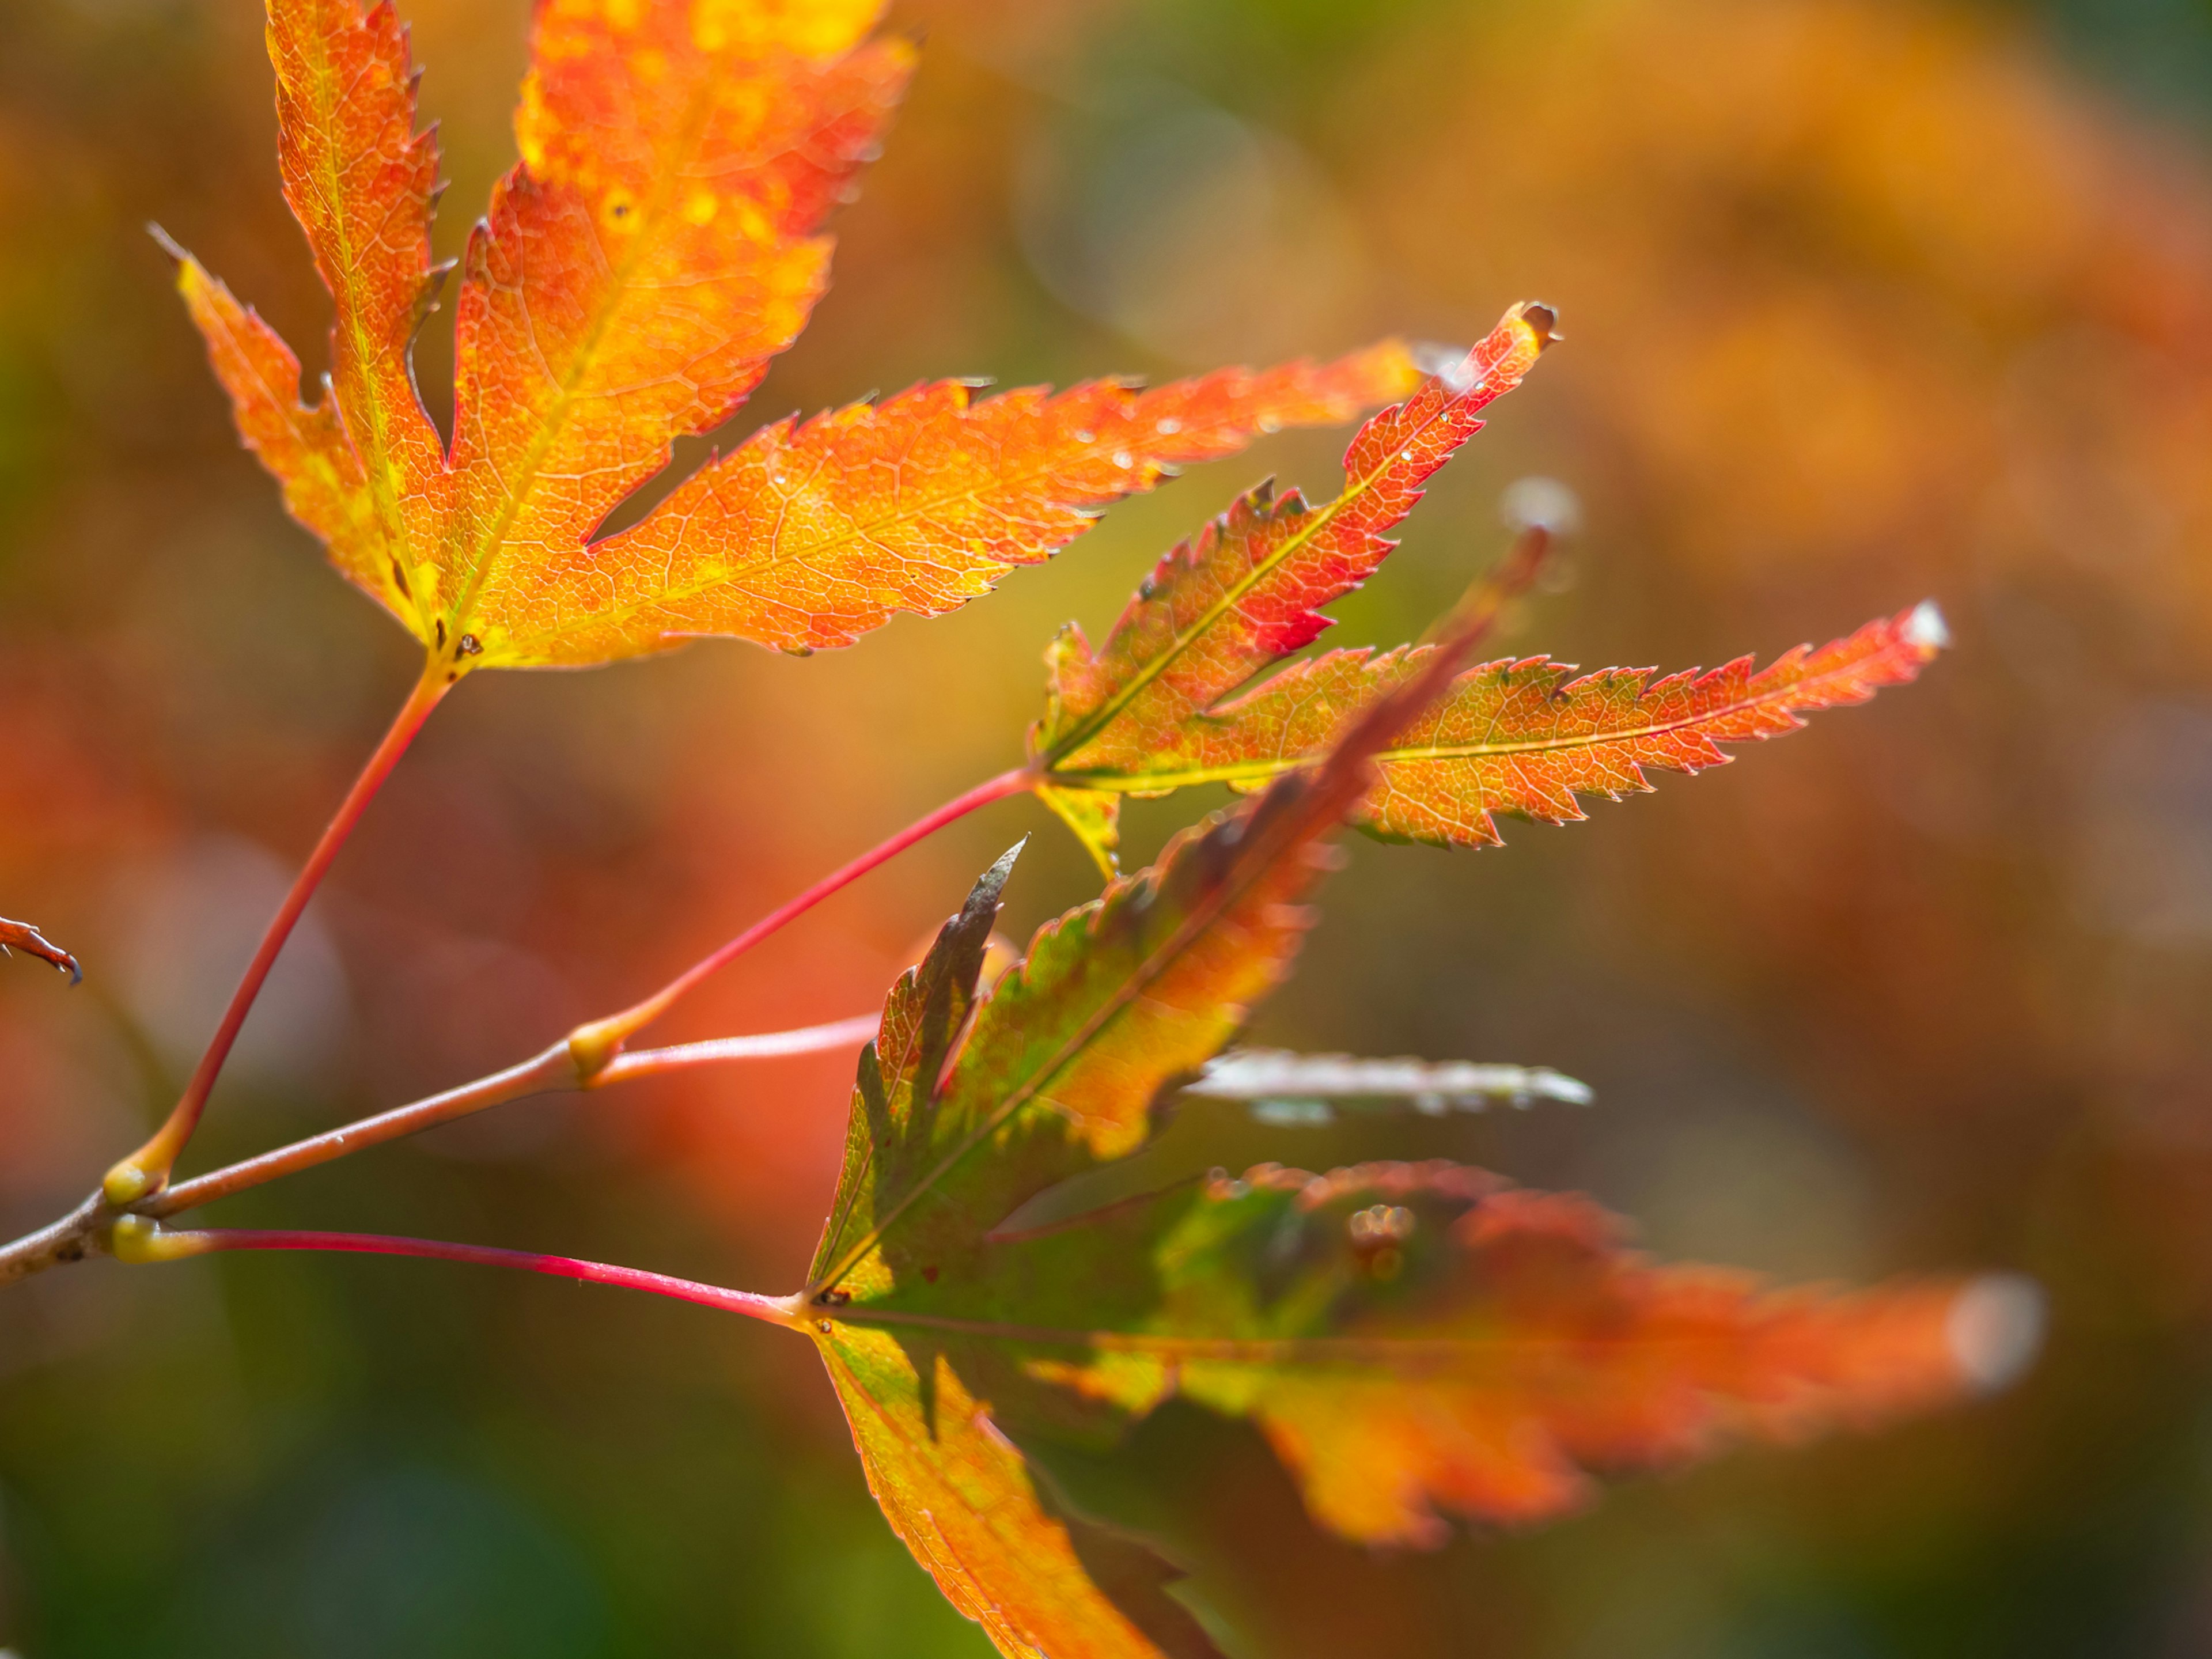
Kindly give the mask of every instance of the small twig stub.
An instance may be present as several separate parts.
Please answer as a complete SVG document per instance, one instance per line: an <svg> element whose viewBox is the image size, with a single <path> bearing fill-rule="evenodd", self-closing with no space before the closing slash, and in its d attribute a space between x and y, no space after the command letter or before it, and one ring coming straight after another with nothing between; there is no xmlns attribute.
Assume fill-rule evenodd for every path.
<svg viewBox="0 0 2212 1659"><path fill-rule="evenodd" d="M49 963L69 976L73 986L82 981L82 968L74 955L45 938L34 925L0 917L0 956L6 956L17 950Z"/></svg>

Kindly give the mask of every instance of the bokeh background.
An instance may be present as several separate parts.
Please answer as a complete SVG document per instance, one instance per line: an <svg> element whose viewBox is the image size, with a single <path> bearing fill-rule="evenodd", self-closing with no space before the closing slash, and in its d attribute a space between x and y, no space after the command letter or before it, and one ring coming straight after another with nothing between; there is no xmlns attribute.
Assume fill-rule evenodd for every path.
<svg viewBox="0 0 2212 1659"><path fill-rule="evenodd" d="M1358 844L1295 981L1259 1018L1262 1041L1555 1065L1593 1083L1600 1105L1341 1137L1193 1121L1188 1156L1457 1155L1613 1203L1657 1250L1814 1278L1992 1267L2034 1273L2052 1299L2045 1358L2006 1396L1876 1437L1756 1452L1615 1490L1593 1515L1534 1534L1463 1537L1435 1556L1375 1556L1316 1535L1254 1435L1177 1407L1064 1479L1097 1509L1168 1536L1246 1654L1735 1659L2212 1655L2212 9L2201 0L913 0L925 67L886 156L842 222L837 287L733 429L944 373L1051 381L1340 349L1389 331L1464 341L1522 296L1558 304L1569 337L1446 477L1378 582L1340 606L1339 643L1408 638L1500 549L1499 492L1533 473L1578 494L1586 528L1504 643L1581 662L1688 665L1822 638L1933 595L1959 641L1919 686L1561 830L1523 825L1478 856ZM757 1327L641 1298L422 1264L276 1258L58 1273L0 1297L0 1644L30 1659L137 1656L980 1656L987 1652L883 1526L811 1354ZM320 362L326 306L276 192L270 82L252 0L43 0L0 9L0 912L34 919L85 958L86 988L0 963L0 1224L31 1225L75 1199L173 1096L269 909L414 672L411 644L329 572L235 441L143 222L159 218ZM801 662L730 644L589 675L480 676L438 717L348 852L249 1030L194 1158L238 1153L478 1073L639 993L821 871L1018 756L1051 629L1071 616L1099 630L1155 555L1265 471L1327 493L1340 438L1323 433L1196 471L968 611ZM422 1233L611 1258L770 1290L796 1282L827 1200L850 1068L842 1055L520 1107L235 1201L226 1218ZM682 1011L673 1036L768 1029L865 1011L985 861L1033 832L1008 913L1018 933L1094 890L1085 860L1037 807L1013 801L969 820L827 906ZM505 165L527 0L413 0L416 52L448 153L447 252ZM1137 808L1139 857L1206 802ZM434 410L451 387L441 317L419 354Z"/></svg>

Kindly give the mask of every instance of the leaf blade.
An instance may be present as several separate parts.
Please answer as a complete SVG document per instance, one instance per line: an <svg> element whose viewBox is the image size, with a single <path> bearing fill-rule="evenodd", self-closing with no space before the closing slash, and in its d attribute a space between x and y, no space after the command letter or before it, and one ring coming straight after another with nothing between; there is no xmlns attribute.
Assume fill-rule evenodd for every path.
<svg viewBox="0 0 2212 1659"><path fill-rule="evenodd" d="M1753 1275L1692 1266L1658 1266L1622 1246L1622 1224L1582 1195L1534 1193L1458 1165L1376 1164L1319 1176L1267 1165L1189 1199L1161 1255L1173 1264L1164 1291L1168 1328L1194 1318L1289 1342L1327 1331L1352 1350L1279 1361L1191 1358L1174 1368L1173 1386L1200 1403L1253 1418L1297 1480L1317 1522L1366 1543L1433 1547L1448 1535L1443 1516L1520 1525L1574 1512L1595 1495L1593 1474L1669 1468L1701 1458L1726 1439L1791 1440L1826 1428L1873 1426L1984 1388L1991 1338L1962 1331L1958 1315L1988 1298L1992 1281L1904 1282L1871 1291L1773 1290ZM1996 1343L2016 1366L2039 1313L2017 1301ZM1270 1282L1250 1264L1287 1256L1298 1264L1291 1282ZM1224 1286L1268 1296L1224 1307Z"/></svg>
<svg viewBox="0 0 2212 1659"><path fill-rule="evenodd" d="M524 160L497 186L489 218L471 239L459 308L452 506L441 553L440 616L453 633L472 632L486 665L502 663L507 638L528 631L544 598L538 565L583 546L611 508L665 464L674 437L709 429L732 413L804 325L825 284L830 245L815 230L873 145L908 78L913 53L903 41L865 40L880 7L843 1L825 8L626 5L541 7L516 130Z"/></svg>
<svg viewBox="0 0 2212 1659"><path fill-rule="evenodd" d="M301 368L293 350L255 311L243 305L193 257L161 237L177 263L176 287L207 349L211 368L229 400L240 440L277 482L289 514L323 541L333 566L413 629L413 608L387 554L388 544L368 506L360 465L330 399L309 406L300 397Z"/></svg>
<svg viewBox="0 0 2212 1659"><path fill-rule="evenodd" d="M286 200L306 234L335 312L331 334L331 394L357 465L366 512L384 546L376 592L386 600L427 643L432 629L404 574L419 564L435 527L434 510L443 473L442 442L416 394L410 359L411 340L443 274L432 265L430 232L440 159L434 133L416 131L415 79L406 34L389 0L376 0L364 15L358 0L269 0L266 39L277 86L280 176Z"/></svg>
<svg viewBox="0 0 2212 1659"><path fill-rule="evenodd" d="M917 1353L940 1353L1006 1422L1037 1432L1118 1433L1177 1395L1260 1428L1299 1486L1316 1522L1358 1542L1433 1548L1449 1534L1447 1517L1522 1526L1576 1513L1595 1497L1598 1476L1678 1468L1737 1442L1790 1443L1825 1431L1870 1428L2009 1382L2040 1341L2041 1298L2027 1283L2002 1276L1899 1281L1870 1289L1773 1288L1756 1275L1691 1264L1656 1264L1623 1245L1621 1224L1582 1194L1530 1192L1480 1170L1436 1163L1365 1164L1319 1175L1273 1164L1131 1201L1050 1229L999 1237L989 1273L865 1295L837 1317L889 1332ZM1135 1257L1154 1263L1149 1278L1115 1268Z"/></svg>
<svg viewBox="0 0 2212 1659"><path fill-rule="evenodd" d="M908 1355L884 1333L847 1324L819 1344L874 1495L893 1528L960 1613L980 1624L1008 1659L1221 1659L1218 1651L1188 1612L1164 1592L1180 1573L1147 1548L1043 1501L1036 1472L948 1366L939 1365L925 1389Z"/></svg>
<svg viewBox="0 0 2212 1659"><path fill-rule="evenodd" d="M1654 1267L1621 1248L1614 1223L1583 1198L1520 1193L1496 1177L1451 1165L1370 1165L1318 1176L1273 1166L1057 1214L1048 1194L1139 1147L1170 1085L1201 1070L1285 970L1310 920L1298 904L1326 863L1319 838L1368 792L1370 758L1422 719L1472 640L1464 631L1369 706L1318 768L1288 771L1253 802L1177 837L1158 865L1038 932L1029 957L978 1002L975 978L1006 875L1003 860L887 1001L881 1040L864 1055L839 1191L801 1301L841 1389L866 1390L839 1356L870 1340L896 1407L943 1435L947 1412L1000 1449L1000 1490L1028 1491L1020 1457L997 1427L1110 1437L1178 1394L1261 1428L1323 1525L1370 1543L1435 1545L1452 1516L1521 1523L1564 1513L1588 1499L1594 1469L1687 1462L1726 1434L1776 1437L1923 1409L2014 1370L2034 1345L2033 1313L2015 1296L1967 1342L1960 1316L1985 1285L1896 1286L1855 1294L1770 1292L1747 1276ZM872 1482L912 1549L966 1611L981 1605L961 1562L939 1559L898 1488L951 1483L961 1460L942 1438L912 1433L872 1448ZM994 1586L986 1613L1051 1604L1060 1579ZM857 1440L880 1402L847 1397ZM1005 1652L1030 1653L1026 1636L991 1626Z"/></svg>
<svg viewBox="0 0 2212 1659"><path fill-rule="evenodd" d="M726 419L806 322L826 283L830 243L818 227L873 149L913 67L909 42L872 36L882 0L572 0L538 8L516 131L521 154L468 243L457 309L454 436L441 442L413 386L410 344L445 272L428 260L437 158L434 134L418 131L407 37L388 1L268 0L284 189L334 301L331 396L302 405L289 349L204 280L194 308L250 442L279 473L293 511L330 544L335 562L416 631L451 679L479 666L578 666L662 650L702 635L735 635L796 653L848 642L901 611L937 615L1073 538L1103 505L1284 425L1340 421L1419 381L1412 351L1395 341L1330 364L1224 371L1145 392L1103 380L1051 398L1035 389L971 405L966 384L939 381L889 401L772 425L697 473L629 531L599 538L606 514L667 463L674 440ZM805 524L778 491L785 477L830 468L843 481ZM235 337L250 322L252 353L287 390L246 386ZM886 466L913 487L881 487Z"/></svg>
<svg viewBox="0 0 2212 1659"><path fill-rule="evenodd" d="M1234 368L1139 392L1113 381L1093 381L1054 395L1031 386L976 402L964 382L936 380L879 401L771 424L696 472L637 526L555 563L544 593L544 621L503 647L518 658L549 663L646 653L706 635L734 635L793 653L846 646L900 612L938 616L988 592L1010 569L1041 561L1086 531L1100 507L1155 487L1177 467L1234 453L1262 430L1338 422L1402 392L1419 378L1406 348L1393 340L1326 365L1297 362L1257 374Z"/></svg>
<svg viewBox="0 0 2212 1659"><path fill-rule="evenodd" d="M1910 683L1948 641L1939 613L1926 602L1814 649L1798 646L1759 670L1747 656L1705 672L1686 671L1651 682L1648 671L1607 670L1587 675L1545 658L1494 663L1467 671L1448 695L1376 757L1379 782L1355 821L1384 837L1462 848L1499 844L1493 814L1505 813L1557 824L1584 817L1577 795L1620 796L1651 789L1647 768L1693 774L1732 758L1720 745L1759 740L1801 728L1805 714L1866 702L1883 688ZM1062 776L1062 788L1149 793L1215 781L1249 790L1302 764L1372 697L1419 667L1427 647L1376 653L1358 647L1297 662L1255 689L1170 734L1158 748L1125 769Z"/></svg>

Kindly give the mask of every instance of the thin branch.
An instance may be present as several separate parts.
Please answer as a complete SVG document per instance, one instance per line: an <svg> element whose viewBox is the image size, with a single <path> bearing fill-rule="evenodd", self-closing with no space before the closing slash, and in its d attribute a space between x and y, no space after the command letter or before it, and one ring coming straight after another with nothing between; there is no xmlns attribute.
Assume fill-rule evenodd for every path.
<svg viewBox="0 0 2212 1659"><path fill-rule="evenodd" d="M118 1258L135 1262L159 1262L228 1251L321 1252L390 1255L498 1267L629 1289L732 1312L793 1328L803 1328L805 1319L790 1300L726 1288L632 1267L536 1253L401 1237L307 1231L228 1229L168 1231L141 1220L135 1228L118 1224L115 1248Z"/></svg>
<svg viewBox="0 0 2212 1659"><path fill-rule="evenodd" d="M48 1269L79 1261L100 1250L100 1236L114 1215L103 1194L94 1193L70 1213L41 1229L0 1246L0 1286L5 1286Z"/></svg>
<svg viewBox="0 0 2212 1659"><path fill-rule="evenodd" d="M435 662L424 673L334 815L266 931L192 1077L163 1126L137 1152L109 1170L102 1188L112 1205L125 1206L161 1188L198 1127L210 1094L275 962L321 881L370 803L453 682Z"/></svg>
<svg viewBox="0 0 2212 1659"><path fill-rule="evenodd" d="M1029 769L1012 769L941 806L817 883L692 966L649 997L622 1012L580 1026L568 1039L580 1072L588 1078L607 1066L632 1036L664 1013L683 996L726 965L848 884L934 832L978 808L1029 788L1036 777Z"/></svg>
<svg viewBox="0 0 2212 1659"><path fill-rule="evenodd" d="M176 1184L136 1207L136 1213L162 1218L522 1097L580 1086L564 1044L557 1043L526 1061L443 1092L306 1139Z"/></svg>
<svg viewBox="0 0 2212 1659"><path fill-rule="evenodd" d="M588 1079L580 1077L566 1042L556 1043L526 1061L468 1084L175 1184L133 1212L159 1219L526 1096L603 1087L613 1083L713 1065L836 1049L857 1045L875 1034L877 1016L867 1015L809 1028L702 1042L625 1054Z"/></svg>
<svg viewBox="0 0 2212 1659"><path fill-rule="evenodd" d="M623 1054L590 1079L579 1079L565 1042L501 1073L173 1185L125 1212L98 1192L65 1218L0 1247L0 1286L108 1249L110 1230L153 1222L376 1146L514 1100L540 1093L599 1088L619 1082L714 1065L831 1050L865 1042L877 1030L878 1017L866 1015L806 1028L701 1042Z"/></svg>
<svg viewBox="0 0 2212 1659"><path fill-rule="evenodd" d="M801 1054L857 1046L874 1037L879 1026L880 1015L869 1013L832 1023L776 1033L716 1039L620 1054L589 1080L592 1088L706 1064Z"/></svg>

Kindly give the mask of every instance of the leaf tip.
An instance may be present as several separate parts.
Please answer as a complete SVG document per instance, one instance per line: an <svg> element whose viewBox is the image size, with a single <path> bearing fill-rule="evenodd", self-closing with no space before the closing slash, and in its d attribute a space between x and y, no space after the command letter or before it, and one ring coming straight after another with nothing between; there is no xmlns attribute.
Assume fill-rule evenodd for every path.
<svg viewBox="0 0 2212 1659"><path fill-rule="evenodd" d="M1559 313L1557 308L1541 301L1531 301L1517 304L1510 314L1527 326L1534 336L1536 348L1540 352L1553 344L1563 342L1565 337L1558 331Z"/></svg>
<svg viewBox="0 0 2212 1659"><path fill-rule="evenodd" d="M1949 647L1953 643L1953 637L1941 610L1933 599L1922 600L1907 614L1901 629L1901 636L1906 643L1932 653Z"/></svg>
<svg viewBox="0 0 2212 1659"><path fill-rule="evenodd" d="M1026 833L993 863L982 880L991 884L994 892L1003 888L1030 837Z"/></svg>
<svg viewBox="0 0 2212 1659"><path fill-rule="evenodd" d="M147 233L161 249L173 260L180 265L188 262L191 257L187 252L157 221L149 221L145 227Z"/></svg>
<svg viewBox="0 0 2212 1659"><path fill-rule="evenodd" d="M945 924L946 932L958 935L972 934L980 940L986 937L998 914L1004 890L1029 837L1025 836L1003 854L975 883L960 912ZM940 945L946 933L939 933Z"/></svg>
<svg viewBox="0 0 2212 1659"><path fill-rule="evenodd" d="M1486 339L1469 350L1462 352L1422 343L1410 348L1408 355L1418 367L1436 378L1450 395L1459 398L1486 386L1502 366L1509 371L1503 389L1510 389L1544 351L1565 337L1558 331L1558 309L1541 301L1528 301L1510 306Z"/></svg>
<svg viewBox="0 0 2212 1659"><path fill-rule="evenodd" d="M1993 1393L2008 1386L2021 1376L2040 1351L2047 1324L2047 1299L2040 1285L2025 1275L1992 1273L1969 1281L1955 1297L1946 1318L1946 1334L1962 1378L1977 1393Z"/></svg>

